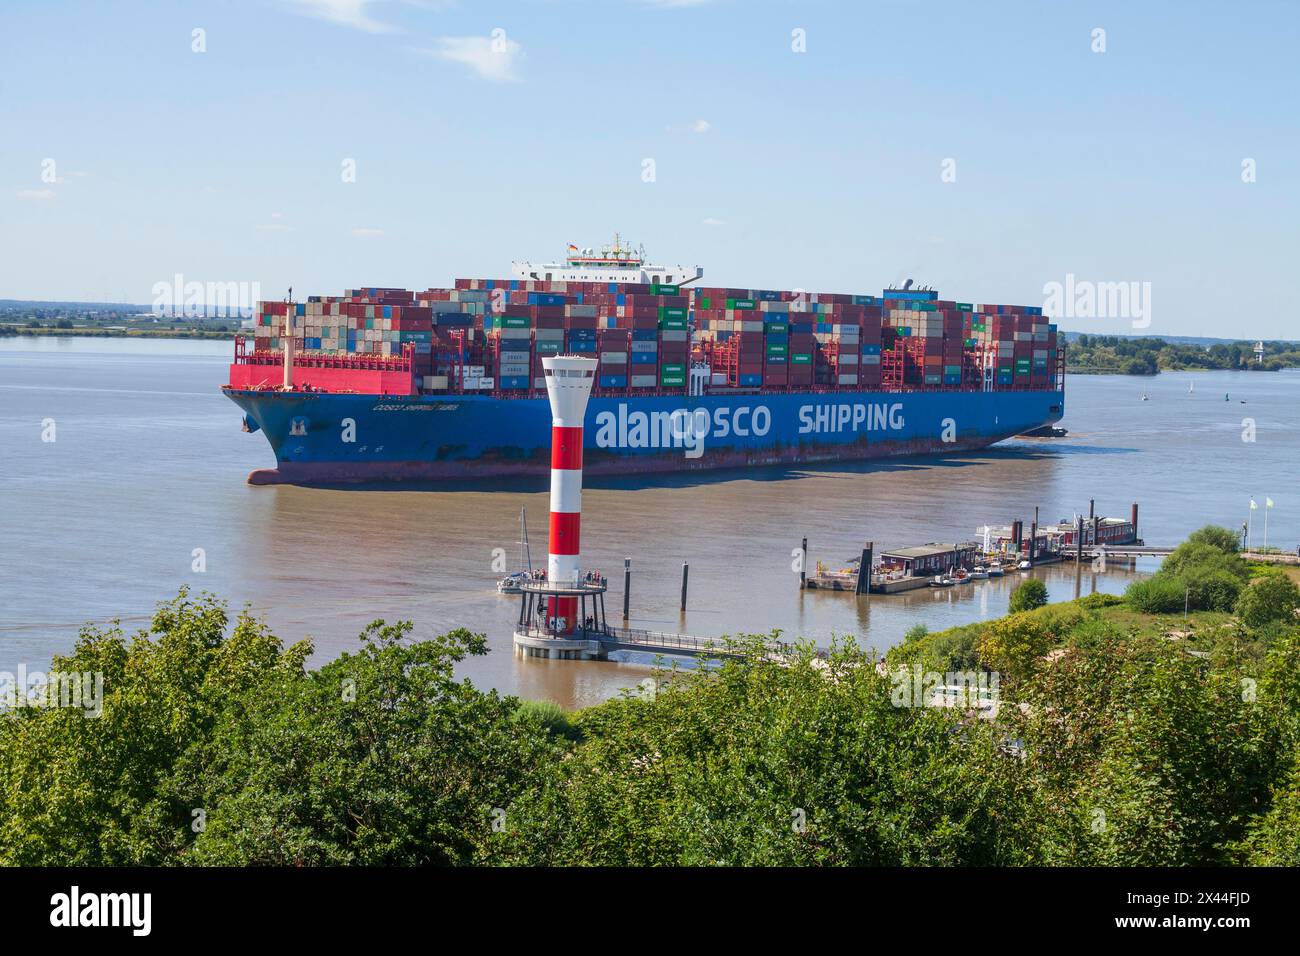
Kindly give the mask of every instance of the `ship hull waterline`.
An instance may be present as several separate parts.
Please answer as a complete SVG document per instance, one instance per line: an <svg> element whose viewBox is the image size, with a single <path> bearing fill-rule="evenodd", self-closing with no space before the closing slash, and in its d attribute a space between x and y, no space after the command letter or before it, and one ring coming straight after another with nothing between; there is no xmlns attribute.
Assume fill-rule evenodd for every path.
<svg viewBox="0 0 1300 956"><path fill-rule="evenodd" d="M1058 422L1065 412L1063 391L921 392L840 392L685 396L594 396L585 418L584 469L590 475L618 475L868 461L880 458L977 450L1036 427ZM253 484L326 484L461 481L474 478L540 476L550 471L550 411L546 397L503 399L487 395L397 396L226 389L222 391L244 411L246 429L263 433L276 456L277 468L254 470L247 479Z"/></svg>

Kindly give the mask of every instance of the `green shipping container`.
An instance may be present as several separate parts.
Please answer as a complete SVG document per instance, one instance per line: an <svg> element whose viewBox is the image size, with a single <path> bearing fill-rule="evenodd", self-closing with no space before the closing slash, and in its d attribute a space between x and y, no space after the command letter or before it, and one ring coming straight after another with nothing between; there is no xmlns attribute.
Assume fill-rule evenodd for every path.
<svg viewBox="0 0 1300 956"><path fill-rule="evenodd" d="M687 320L683 318L661 318L658 322L659 329L664 330L670 330L683 331L687 329Z"/></svg>
<svg viewBox="0 0 1300 956"><path fill-rule="evenodd" d="M679 285L659 284L651 283L651 295L679 295Z"/></svg>
<svg viewBox="0 0 1300 956"><path fill-rule="evenodd" d="M710 298L706 297L701 297L699 301L699 308L706 309L712 308L710 302L711 302Z"/></svg>
<svg viewBox="0 0 1300 956"><path fill-rule="evenodd" d="M785 343L770 343L766 345L767 356L784 356L788 354L788 345Z"/></svg>
<svg viewBox="0 0 1300 956"><path fill-rule="evenodd" d="M661 374L660 385L668 387L681 386L685 386L685 379L683 375L671 375Z"/></svg>
<svg viewBox="0 0 1300 956"><path fill-rule="evenodd" d="M812 360L812 355L809 353L790 353L790 360L791 364L811 364Z"/></svg>
<svg viewBox="0 0 1300 956"><path fill-rule="evenodd" d="M686 319L686 309L679 307L659 307L659 319Z"/></svg>
<svg viewBox="0 0 1300 956"><path fill-rule="evenodd" d="M973 305L970 303L965 303L957 302L956 305L957 310L964 311L973 311Z"/></svg>
<svg viewBox="0 0 1300 956"><path fill-rule="evenodd" d="M788 333L788 324L784 323L776 322L765 325L764 332L767 335L779 335Z"/></svg>
<svg viewBox="0 0 1300 956"><path fill-rule="evenodd" d="M736 299L728 298L726 301L726 308L733 310L741 309L742 310L752 310L756 307L753 299Z"/></svg>
<svg viewBox="0 0 1300 956"><path fill-rule="evenodd" d="M670 363L659 366L662 375L673 375L684 376L685 372L685 365L680 363Z"/></svg>

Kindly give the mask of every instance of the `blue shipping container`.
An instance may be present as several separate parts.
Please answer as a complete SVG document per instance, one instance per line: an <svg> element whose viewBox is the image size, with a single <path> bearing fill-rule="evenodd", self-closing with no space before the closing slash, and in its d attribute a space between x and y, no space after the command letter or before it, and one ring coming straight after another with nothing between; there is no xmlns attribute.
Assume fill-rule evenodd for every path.
<svg viewBox="0 0 1300 956"><path fill-rule="evenodd" d="M626 387L627 383L627 375L604 375L600 376L600 387L613 388Z"/></svg>

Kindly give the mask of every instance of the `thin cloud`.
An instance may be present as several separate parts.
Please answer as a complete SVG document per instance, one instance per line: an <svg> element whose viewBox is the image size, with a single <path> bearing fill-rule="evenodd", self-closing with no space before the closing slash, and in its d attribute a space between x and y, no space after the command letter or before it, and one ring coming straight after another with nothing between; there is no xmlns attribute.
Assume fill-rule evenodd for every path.
<svg viewBox="0 0 1300 956"><path fill-rule="evenodd" d="M708 217L702 220L702 225L714 227L726 225L724 220L711 217Z"/></svg>
<svg viewBox="0 0 1300 956"><path fill-rule="evenodd" d="M364 239L378 238L384 236L384 230L376 228L362 227L352 229L352 234L356 237Z"/></svg>
<svg viewBox="0 0 1300 956"><path fill-rule="evenodd" d="M54 190L48 189L21 189L17 191L17 198L30 201L48 201L56 198L56 194Z"/></svg>
<svg viewBox="0 0 1300 956"><path fill-rule="evenodd" d="M392 32L396 29L390 25L376 20L369 15L368 9L376 0L286 0L292 8L301 14L372 33L383 33Z"/></svg>
<svg viewBox="0 0 1300 956"><path fill-rule="evenodd" d="M697 119L694 123L692 127L693 132L700 134L708 133L712 128L711 123L704 119Z"/></svg>
<svg viewBox="0 0 1300 956"><path fill-rule="evenodd" d="M418 49L416 52L468 66L479 77L496 82L514 82L518 80L517 67L524 56L521 44L502 35L490 37L476 36L452 37L448 36L437 38L438 47L434 49Z"/></svg>

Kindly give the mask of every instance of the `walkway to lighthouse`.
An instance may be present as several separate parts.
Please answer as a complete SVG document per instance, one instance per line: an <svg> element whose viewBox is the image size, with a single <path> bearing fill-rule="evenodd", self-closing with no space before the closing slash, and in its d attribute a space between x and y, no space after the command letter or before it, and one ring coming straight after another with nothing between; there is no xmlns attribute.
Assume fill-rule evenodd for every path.
<svg viewBox="0 0 1300 956"><path fill-rule="evenodd" d="M611 652L624 651L653 654L714 658L751 656L756 651L752 642L734 641L610 625L604 616L604 584L557 585L544 581L534 581L522 585L520 614L514 631L514 646L521 656L555 659L606 659ZM577 597L580 603L579 617L573 622L547 618L547 598ZM765 640L761 645L763 653L782 658L791 656L797 651L794 644ZM817 656L826 657L825 651L817 650Z"/></svg>

